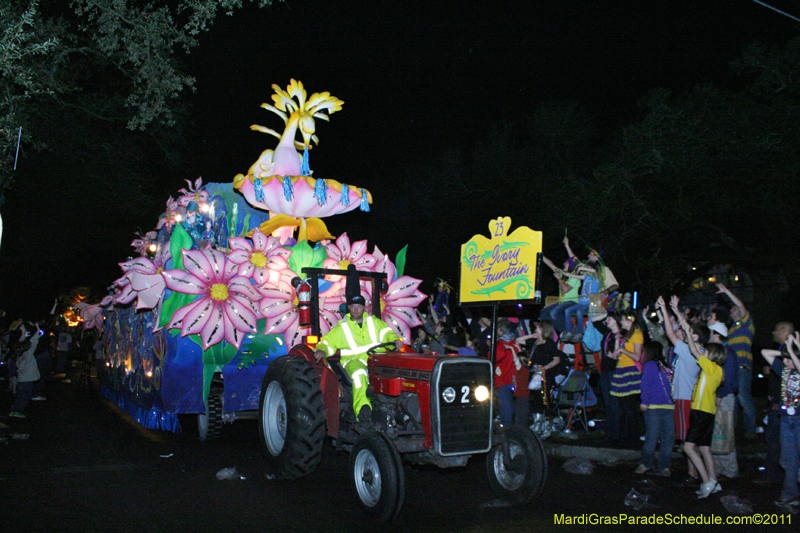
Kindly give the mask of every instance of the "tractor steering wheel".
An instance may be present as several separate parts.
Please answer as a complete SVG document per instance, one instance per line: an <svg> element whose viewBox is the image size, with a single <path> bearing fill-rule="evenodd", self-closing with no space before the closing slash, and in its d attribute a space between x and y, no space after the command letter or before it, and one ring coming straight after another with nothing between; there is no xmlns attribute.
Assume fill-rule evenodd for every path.
<svg viewBox="0 0 800 533"><path fill-rule="evenodd" d="M395 341L389 341L391 342L386 342L375 345L370 348L366 352L368 356L373 356L378 350L382 348L395 347Z"/></svg>

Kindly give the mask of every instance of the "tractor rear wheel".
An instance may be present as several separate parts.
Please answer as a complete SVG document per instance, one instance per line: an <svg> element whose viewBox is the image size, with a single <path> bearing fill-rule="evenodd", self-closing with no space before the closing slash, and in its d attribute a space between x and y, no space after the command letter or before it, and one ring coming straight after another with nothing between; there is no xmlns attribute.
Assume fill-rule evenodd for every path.
<svg viewBox="0 0 800 533"><path fill-rule="evenodd" d="M497 496L515 505L527 504L540 494L543 489L547 475L547 460L544 448L538 436L524 426L511 425L505 434L506 442L500 444L491 449L487 458L487 471L490 484L493 491Z"/></svg>
<svg viewBox="0 0 800 533"><path fill-rule="evenodd" d="M268 474L283 479L296 479L311 473L320 461L325 432L325 421L323 400L318 376L309 362L299 357L283 356L271 362L264 377L260 401L259 425L262 445L268 468Z"/></svg>
<svg viewBox="0 0 800 533"><path fill-rule="evenodd" d="M382 434L370 431L361 435L355 442L350 455L351 486L360 506L369 518L377 522L384 522L396 517L400 512L404 503L405 489L404 473L401 457L395 446Z"/></svg>

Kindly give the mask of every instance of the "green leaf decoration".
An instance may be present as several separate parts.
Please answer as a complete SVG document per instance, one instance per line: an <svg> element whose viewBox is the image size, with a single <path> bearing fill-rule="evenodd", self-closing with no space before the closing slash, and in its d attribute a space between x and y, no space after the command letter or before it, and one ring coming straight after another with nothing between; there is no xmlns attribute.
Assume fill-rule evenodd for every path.
<svg viewBox="0 0 800 533"><path fill-rule="evenodd" d="M315 250L305 240L298 243L291 249L292 253L288 260L291 269L299 275L302 274L302 269L306 267L317 268L321 268L324 261L327 257L326 249L322 248Z"/></svg>
<svg viewBox="0 0 800 533"><path fill-rule="evenodd" d="M192 239L180 224L176 224L173 231L170 241L170 251L172 255L173 268L178 269L185 270L183 264L182 249L190 250L193 243ZM173 291L169 298L164 301L159 318L159 327L163 327L169 324L175 311L197 299L197 295L192 295L180 293Z"/></svg>
<svg viewBox="0 0 800 533"><path fill-rule="evenodd" d="M406 245L399 251L396 257L395 265L397 272L397 278L401 278L404 274L404 270L406 261L406 257L408 245ZM394 280L388 280L389 284Z"/></svg>
<svg viewBox="0 0 800 533"><path fill-rule="evenodd" d="M268 353L277 352L279 346L284 345L284 340L282 335L266 335L259 333L254 336L252 341L240 352L239 357L238 370L247 369L251 365L257 365L259 360L268 361ZM266 323L266 319L260 319L258 325L258 332L263 331Z"/></svg>
<svg viewBox="0 0 800 533"><path fill-rule="evenodd" d="M223 341L210 347L203 352L203 397L206 404L210 389L217 367L221 368L228 364L235 356L237 351L236 347L224 340ZM195 337L194 335L189 337Z"/></svg>

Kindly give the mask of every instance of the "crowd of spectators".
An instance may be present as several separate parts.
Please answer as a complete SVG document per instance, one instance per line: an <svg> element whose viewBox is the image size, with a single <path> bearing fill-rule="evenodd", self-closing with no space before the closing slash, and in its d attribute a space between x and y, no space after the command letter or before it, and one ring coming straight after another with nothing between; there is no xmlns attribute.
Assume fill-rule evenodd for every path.
<svg viewBox="0 0 800 533"><path fill-rule="evenodd" d="M656 299L652 314L648 305L642 310L630 309L629 300L617 297L618 282L598 251L591 249L584 263L580 261L564 238L568 257L561 269L546 257L544 261L558 281L560 297L542 308L535 322L509 315L498 319L493 337L491 318L471 314L470 308L451 310L452 298L440 307L442 290L432 298L427 312L420 313L425 323L413 345L417 352L457 353L491 357L494 338L495 390L500 424L530 424L542 415L552 418L564 415L553 409L559 386L570 373L575 346L599 354L596 385L601 395L605 446L642 450L636 473L673 476L672 451L682 451L686 459L687 483L696 485L698 499L722 491L720 479L740 477L735 435L755 443L758 427L752 384L754 371L762 370L770 379L765 435L767 450L761 481L777 483L783 487L775 504L791 513L799 512L798 479L800 472L800 369L800 338L790 322L779 322L772 336L778 348L761 352L768 367L754 370L752 347L754 332L753 319L742 301L723 284L717 283L719 305L704 313L683 309L677 296ZM593 329L593 346L583 345L586 329ZM470 352L461 352L469 344Z"/></svg>
<svg viewBox="0 0 800 533"><path fill-rule="evenodd" d="M62 324L57 324L51 315L48 320L34 322L18 319L0 329L0 364L8 384L6 392L11 394L11 407L6 416L11 419L25 419L31 402L45 402L48 384L53 379L65 382L71 382L66 373L69 362L75 359L89 359L102 352L102 341L94 331L80 330L77 341L73 342L74 329Z"/></svg>

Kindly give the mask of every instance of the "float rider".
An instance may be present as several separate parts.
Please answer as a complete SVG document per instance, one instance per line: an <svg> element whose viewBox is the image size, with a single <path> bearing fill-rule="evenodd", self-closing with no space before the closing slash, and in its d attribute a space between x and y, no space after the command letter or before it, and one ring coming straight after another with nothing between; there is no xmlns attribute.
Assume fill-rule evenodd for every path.
<svg viewBox="0 0 800 533"><path fill-rule="evenodd" d="M320 340L314 353L316 360L333 355L339 350L342 365L353 381L353 407L359 422L370 424L372 416L371 402L367 397L367 390L369 383L367 368L368 357L367 352L371 347L384 342L394 342L397 352L402 348L402 341L386 323L371 315L365 315L365 299L361 294L348 296L347 303L348 314Z"/></svg>

